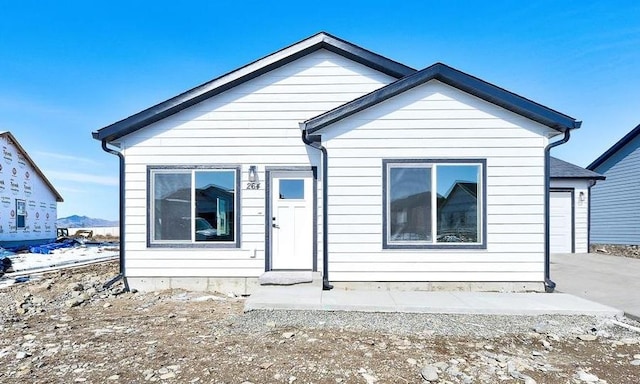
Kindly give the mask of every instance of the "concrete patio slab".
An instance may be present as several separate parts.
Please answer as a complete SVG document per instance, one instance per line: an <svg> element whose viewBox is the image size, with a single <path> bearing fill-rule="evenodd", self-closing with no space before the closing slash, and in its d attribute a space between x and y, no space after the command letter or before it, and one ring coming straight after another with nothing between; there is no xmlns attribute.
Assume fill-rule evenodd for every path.
<svg viewBox="0 0 640 384"><path fill-rule="evenodd" d="M429 294L425 295L426 292L416 291L391 291L390 293L396 305L395 311L400 312L424 313L428 311L432 313L439 313L443 312L454 313L460 313L468 309L468 304L453 292L428 292Z"/></svg>
<svg viewBox="0 0 640 384"><path fill-rule="evenodd" d="M379 312L401 312L424 313L512 315L542 315L549 314L621 317L624 311L568 294L560 293L508 293L486 292L451 292L395 291L343 290L322 291L316 286L300 285L281 287L263 286L245 301L245 311L265 309Z"/></svg>
<svg viewBox="0 0 640 384"><path fill-rule="evenodd" d="M247 309L247 303L245 303L245 311L261 309L289 309L296 308L302 310L313 310L317 309L321 300L322 289L310 284L301 284L293 286L262 286L254 293L250 297L247 302L251 300L250 309Z"/></svg>
<svg viewBox="0 0 640 384"><path fill-rule="evenodd" d="M341 310L348 311L358 308L358 310L368 312L388 312L396 305L388 291L342 290L332 290L330 291L322 291L320 307L321 306L322 310L337 311Z"/></svg>

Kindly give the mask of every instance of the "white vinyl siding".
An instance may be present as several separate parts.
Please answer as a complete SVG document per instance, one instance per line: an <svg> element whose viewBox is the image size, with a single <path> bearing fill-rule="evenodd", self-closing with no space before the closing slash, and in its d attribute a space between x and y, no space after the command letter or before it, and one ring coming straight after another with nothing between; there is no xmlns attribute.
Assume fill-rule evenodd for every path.
<svg viewBox="0 0 640 384"><path fill-rule="evenodd" d="M326 50L319 50L213 97L185 110L142 129L119 140L126 158L126 272L128 277L256 277L265 271L265 167L306 166L320 166L320 153L305 146L302 141L299 123L389 83L395 79ZM240 187L241 205L241 246L237 249L165 248L147 248L147 189L146 170L148 165L204 165L208 164L240 166L242 170ZM249 165L256 165L261 186L259 190L246 190ZM319 179L318 204L318 222L321 229L322 198L321 184ZM318 256L322 256L322 243L318 242ZM319 228L318 239L323 238Z"/></svg>
<svg viewBox="0 0 640 384"><path fill-rule="evenodd" d="M544 151L550 129L439 82L433 80L336 123L320 131L329 155L329 244L330 280L335 281L504 281L539 282L544 280ZM487 249L382 249L382 160L387 159L487 159L487 207L484 215L487 225Z"/></svg>
<svg viewBox="0 0 640 384"><path fill-rule="evenodd" d="M573 179L552 179L550 185L551 189L556 188L570 188L574 190L573 200L574 200L573 210L574 214L574 245L575 253L588 253L589 223L588 224L589 213L589 190L588 186L591 180ZM585 200L581 200L580 195L582 193ZM598 181L598 183L603 183L603 181Z"/></svg>

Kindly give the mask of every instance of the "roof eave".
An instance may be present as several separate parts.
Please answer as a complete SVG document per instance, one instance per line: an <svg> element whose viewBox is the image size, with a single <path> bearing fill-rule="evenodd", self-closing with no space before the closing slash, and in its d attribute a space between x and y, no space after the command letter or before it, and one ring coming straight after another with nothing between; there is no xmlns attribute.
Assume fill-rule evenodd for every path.
<svg viewBox="0 0 640 384"><path fill-rule="evenodd" d="M551 179L574 179L597 180L605 180L606 178L607 177L601 175L599 176L550 176Z"/></svg>
<svg viewBox="0 0 640 384"><path fill-rule="evenodd" d="M612 146L600 156L585 168L593 171L594 170L608 160L612 156L630 142L638 135L640 134L640 124L627 134Z"/></svg>

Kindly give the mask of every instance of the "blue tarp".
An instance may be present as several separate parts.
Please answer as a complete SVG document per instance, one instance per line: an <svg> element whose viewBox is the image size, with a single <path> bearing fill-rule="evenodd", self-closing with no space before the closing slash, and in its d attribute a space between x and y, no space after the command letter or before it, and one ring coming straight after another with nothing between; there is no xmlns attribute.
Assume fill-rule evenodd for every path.
<svg viewBox="0 0 640 384"><path fill-rule="evenodd" d="M74 239L64 239L60 241L42 245L30 247L29 250L30 253L43 254L50 254L52 250L63 248L70 248L76 246L78 243L78 241Z"/></svg>
<svg viewBox="0 0 640 384"><path fill-rule="evenodd" d="M0 247L0 259L7 258L15 255L15 252Z"/></svg>

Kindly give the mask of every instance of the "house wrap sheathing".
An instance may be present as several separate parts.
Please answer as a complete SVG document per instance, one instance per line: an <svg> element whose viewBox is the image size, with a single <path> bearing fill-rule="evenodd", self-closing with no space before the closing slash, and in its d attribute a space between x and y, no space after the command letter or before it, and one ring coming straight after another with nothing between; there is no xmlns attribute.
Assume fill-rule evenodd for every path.
<svg viewBox="0 0 640 384"><path fill-rule="evenodd" d="M55 240L56 236L57 203L64 200L51 184L10 132L0 132L0 144L2 151L0 162L0 247L24 247L35 244L40 244Z"/></svg>

